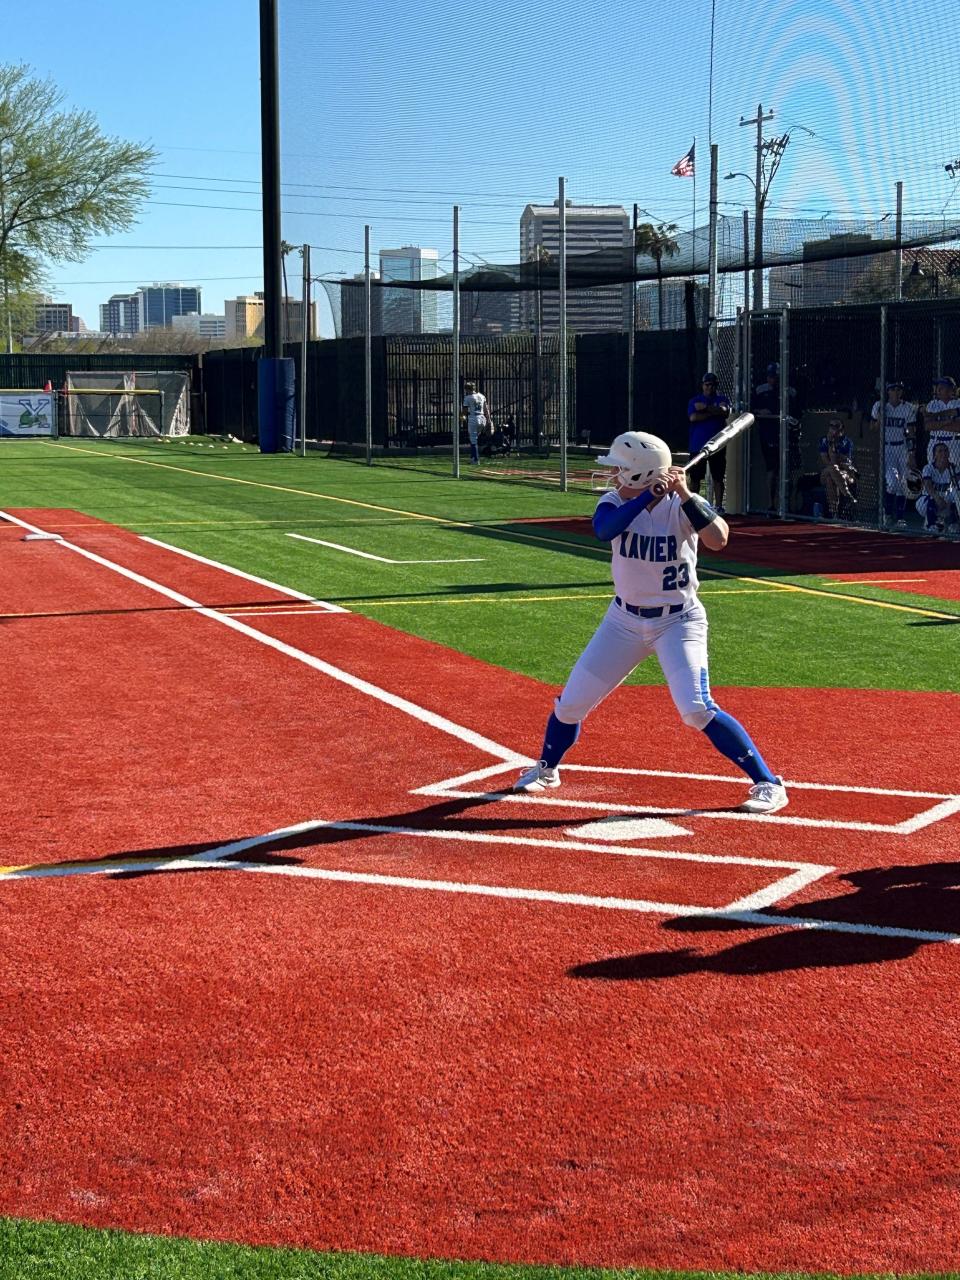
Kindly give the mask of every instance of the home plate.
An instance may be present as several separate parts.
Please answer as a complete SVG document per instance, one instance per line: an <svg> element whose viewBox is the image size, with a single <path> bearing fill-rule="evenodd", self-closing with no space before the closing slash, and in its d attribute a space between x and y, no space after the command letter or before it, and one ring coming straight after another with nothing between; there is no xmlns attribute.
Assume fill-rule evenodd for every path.
<svg viewBox="0 0 960 1280"><path fill-rule="evenodd" d="M691 831L674 823L655 817L618 817L614 816L567 829L566 834L573 836L602 840L609 840L610 842L692 835Z"/></svg>

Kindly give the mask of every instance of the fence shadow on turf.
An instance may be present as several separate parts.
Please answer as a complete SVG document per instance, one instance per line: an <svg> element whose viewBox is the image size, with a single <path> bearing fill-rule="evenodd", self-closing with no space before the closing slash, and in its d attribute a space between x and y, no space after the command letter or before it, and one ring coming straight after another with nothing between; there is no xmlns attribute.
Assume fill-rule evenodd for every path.
<svg viewBox="0 0 960 1280"><path fill-rule="evenodd" d="M572 978L620 981L662 980L707 972L742 977L804 969L829 968L905 959L929 943L919 939L802 928L781 929L778 920L802 919L960 935L960 862L950 861L918 865L869 868L836 877L854 888L811 904L765 910L769 925L711 916L676 918L663 922L663 929L682 934L764 931L761 935L719 951L709 953L690 948L617 956L573 966L566 973Z"/></svg>

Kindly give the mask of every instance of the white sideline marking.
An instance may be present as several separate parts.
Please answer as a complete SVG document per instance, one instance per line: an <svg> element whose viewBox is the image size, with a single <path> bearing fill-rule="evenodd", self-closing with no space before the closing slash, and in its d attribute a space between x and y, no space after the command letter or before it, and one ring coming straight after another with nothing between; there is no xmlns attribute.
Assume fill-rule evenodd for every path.
<svg viewBox="0 0 960 1280"><path fill-rule="evenodd" d="M143 541L220 570L278 591L294 598L321 606L325 611L333 613L347 613L351 611L326 601L323 601L294 589L275 583L271 581L165 542L145 535L138 535Z"/></svg>
<svg viewBox="0 0 960 1280"><path fill-rule="evenodd" d="M55 545L71 551L190 609L195 613L217 622L355 689L504 762L503 768L523 764L527 759L498 743L366 681L273 637L213 608L205 606L166 586L64 539ZM34 532L42 532L38 528L4 511L0 511L1 518Z"/></svg>
<svg viewBox="0 0 960 1280"><path fill-rule="evenodd" d="M756 822L822 829L879 832L898 835L910 835L960 811L960 796L940 793L805 782L786 781L787 788L857 794L936 799L941 802L897 823L889 824L833 819L822 819L772 814L744 813L733 809L709 810L662 806L635 805L588 799L562 799L540 793L520 793L497 791L473 791L461 789L464 784L484 780L503 772L509 765L494 765L417 789L411 793L443 798L470 798L627 814L644 814L700 817L715 820ZM660 770L582 765L563 765L565 772L576 772L673 778L746 785L746 778Z"/></svg>
<svg viewBox="0 0 960 1280"><path fill-rule="evenodd" d="M458 564L463 563L476 563L483 562L484 558L435 559L417 560L400 560L384 557L313 537L291 532L286 532L288 537L334 549L369 560L396 565Z"/></svg>

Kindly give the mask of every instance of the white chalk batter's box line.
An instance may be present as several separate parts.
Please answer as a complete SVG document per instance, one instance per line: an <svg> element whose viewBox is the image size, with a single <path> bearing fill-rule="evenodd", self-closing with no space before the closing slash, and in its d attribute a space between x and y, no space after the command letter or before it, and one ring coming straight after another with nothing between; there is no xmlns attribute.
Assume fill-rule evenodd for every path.
<svg viewBox="0 0 960 1280"><path fill-rule="evenodd" d="M832 866L775 859L623 846L577 840L563 840L449 828L440 829L380 823L315 820L179 858L122 860L46 866L36 865L4 869L1 880L56 878L87 874L117 875L134 871L174 872L201 865L210 869L228 870L241 865L222 860L295 834L334 830L396 837L398 843L431 841L489 846L516 847L563 853L576 852L646 860L769 869L781 872L769 885L720 907L704 904L681 904L644 900L642 908L666 914L687 914L708 911L749 911L771 906L835 870ZM635 900L529 889L522 886L463 886L466 892L497 891L499 896L519 898L545 896L545 900L599 906L623 905L624 909L640 909ZM301 877L367 881L366 873L308 866L290 866L272 870ZM414 887L446 886L451 892L460 887L459 882L434 882L374 873L368 883ZM257 864L242 864L242 870L267 870Z"/></svg>
<svg viewBox="0 0 960 1280"><path fill-rule="evenodd" d="M624 814L649 814L705 818L713 820L768 823L822 829L910 835L960 811L960 796L953 794L787 780L787 790L804 790L867 796L898 797L938 801L897 824L795 816L781 813L771 814L744 813L734 809L708 810L657 805L645 806L590 799L562 799L542 792L482 791L465 789L468 784L496 777L514 766L498 763L420 788L411 794L449 798L472 798ZM747 784L746 778L671 771L572 764L562 766L564 774L574 773L680 779L704 783Z"/></svg>
<svg viewBox="0 0 960 1280"><path fill-rule="evenodd" d="M313 820L237 841L182 858L161 859L135 858L84 864L9 868L0 873L0 882L91 875L116 875L210 870L388 888L664 916L729 920L772 929L801 930L902 938L921 943L960 943L960 934L867 923L831 920L795 915L778 915L763 910L836 869L828 866L760 859L595 845L585 842L539 840L535 838L451 830L435 830L346 821ZM530 887L441 880L309 866L224 860L290 836L330 829L411 838L512 845L568 851L572 848L609 855L778 868L789 871L772 884L723 908L549 890Z"/></svg>

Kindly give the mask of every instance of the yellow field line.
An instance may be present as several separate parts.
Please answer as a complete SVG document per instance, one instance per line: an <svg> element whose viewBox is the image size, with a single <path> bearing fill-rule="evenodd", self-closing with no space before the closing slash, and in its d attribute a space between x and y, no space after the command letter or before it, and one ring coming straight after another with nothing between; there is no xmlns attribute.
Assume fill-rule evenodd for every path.
<svg viewBox="0 0 960 1280"><path fill-rule="evenodd" d="M309 497L434 523L445 527L483 530L491 527L479 522L459 521L306 490L259 481L254 481L158 462L45 441L46 447L82 453L102 459L107 458L130 463L172 470L205 479L212 479ZM805 594L934 618L954 620L960 615L840 593L821 588L812 588L718 570L701 566L701 573L764 586L778 590ZM510 530L497 529L503 536L548 544L554 547L573 546L590 555L608 559L610 552L583 544Z"/></svg>
<svg viewBox="0 0 960 1280"><path fill-rule="evenodd" d="M438 517L373 504L261 481L254 481L181 467L172 464L102 452L92 449L50 443L48 447L87 454L102 460L106 458L133 464L171 470L200 478L215 479L247 486L256 487L380 511L402 515L409 518L447 525L456 525L460 523Z"/></svg>
<svg viewBox="0 0 960 1280"><path fill-rule="evenodd" d="M13 866L0 866L0 876L31 870L67 870L73 868L119 865L144 864L150 865L166 861L176 861L182 858L182 854L175 855L135 856L116 856L100 858L82 859L75 862L33 863Z"/></svg>
<svg viewBox="0 0 960 1280"><path fill-rule="evenodd" d="M415 600L403 599L370 601L366 600L346 601L342 602L345 607L373 609L383 607L409 605L416 608L425 605L452 605L474 603L492 603L499 604L508 603L590 601L600 599L611 599L611 591L599 593L583 594L578 593L559 595L514 597L503 593L490 593L484 596L445 598L436 598L424 600ZM770 594L766 588L746 588L730 590L723 589L703 591L699 594L709 596L751 594Z"/></svg>
<svg viewBox="0 0 960 1280"><path fill-rule="evenodd" d="M760 583L772 586L784 591L807 594L821 598L832 599L941 619L960 620L960 614L923 608L919 606L911 606L832 591L826 588L816 588L758 578L699 566L701 572L738 581Z"/></svg>

